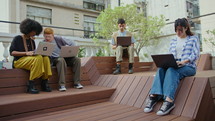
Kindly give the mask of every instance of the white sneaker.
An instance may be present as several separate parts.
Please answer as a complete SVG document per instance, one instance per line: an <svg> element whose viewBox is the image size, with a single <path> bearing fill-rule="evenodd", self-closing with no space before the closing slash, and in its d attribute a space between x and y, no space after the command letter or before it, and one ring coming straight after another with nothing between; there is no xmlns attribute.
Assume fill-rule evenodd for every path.
<svg viewBox="0 0 215 121"><path fill-rule="evenodd" d="M78 84L74 84L74 88L78 89L82 89L83 87L79 82Z"/></svg>
<svg viewBox="0 0 215 121"><path fill-rule="evenodd" d="M60 86L59 91L62 91L60 92L65 91L66 91L66 87L64 86Z"/></svg>

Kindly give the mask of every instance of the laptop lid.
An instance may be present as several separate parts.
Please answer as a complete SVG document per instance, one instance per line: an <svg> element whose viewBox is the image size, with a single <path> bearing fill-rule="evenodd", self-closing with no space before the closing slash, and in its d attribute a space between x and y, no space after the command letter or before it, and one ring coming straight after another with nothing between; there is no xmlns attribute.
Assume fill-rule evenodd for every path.
<svg viewBox="0 0 215 121"><path fill-rule="evenodd" d="M38 46L34 54L37 55L42 55L51 56L54 49L54 45L55 46L53 43L45 42L39 42Z"/></svg>
<svg viewBox="0 0 215 121"><path fill-rule="evenodd" d="M79 51L79 46L62 46L61 48L60 57L73 57L77 56L77 55Z"/></svg>
<svg viewBox="0 0 215 121"><path fill-rule="evenodd" d="M132 45L131 44L131 36L118 36L117 39L117 47L119 45L125 47Z"/></svg>
<svg viewBox="0 0 215 121"><path fill-rule="evenodd" d="M157 67L166 68L172 67L177 68L178 68L178 66L174 57L173 54L160 54L158 55L151 55L152 58Z"/></svg>

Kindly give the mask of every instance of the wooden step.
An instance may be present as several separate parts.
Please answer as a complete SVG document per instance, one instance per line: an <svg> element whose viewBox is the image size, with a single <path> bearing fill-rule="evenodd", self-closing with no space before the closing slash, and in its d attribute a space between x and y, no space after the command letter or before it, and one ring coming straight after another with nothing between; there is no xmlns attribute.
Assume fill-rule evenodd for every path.
<svg viewBox="0 0 215 121"><path fill-rule="evenodd" d="M62 106L73 105L86 102L94 101L98 100L107 99L112 95L115 90L114 88L104 87L89 85L90 86L86 86L82 89L77 89L71 88L69 89L65 92L60 92L56 90L51 92L42 92L39 94L32 94L24 93L8 95L1 95L0 98L1 99L0 104L0 118L3 118L8 116L26 113L41 110L49 109L54 108L58 108Z"/></svg>
<svg viewBox="0 0 215 121"><path fill-rule="evenodd" d="M86 106L70 109L59 111L48 113L37 115L22 118L16 119L14 120L17 121L27 121L25 120L32 121L54 121L52 120L61 121L110 121L116 121L114 120L121 121L131 121L135 120L142 121L148 121L152 120L161 121L170 121L174 120L181 121L192 121L193 119L186 117L179 116L175 115L157 116L154 112L152 113L144 113L142 109L130 106L124 105L108 102L102 102L104 103L100 103L92 105Z"/></svg>

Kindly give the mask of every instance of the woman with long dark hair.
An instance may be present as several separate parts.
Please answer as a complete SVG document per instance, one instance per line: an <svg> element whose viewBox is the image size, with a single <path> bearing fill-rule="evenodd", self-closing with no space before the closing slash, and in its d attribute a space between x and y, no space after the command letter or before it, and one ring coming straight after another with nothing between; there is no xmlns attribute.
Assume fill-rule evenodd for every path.
<svg viewBox="0 0 215 121"><path fill-rule="evenodd" d="M196 74L196 61L199 57L200 49L198 37L192 35L194 34L190 31L190 26L187 19L185 18L180 18L176 20L175 19L175 24L174 24L177 37L175 39L171 40L169 52L173 54L175 59L176 59L177 64L181 67L177 68L170 67L168 68L158 68L156 75L154 79L152 87L149 94L149 98L146 103L146 105L144 109L144 112L148 112L147 113L152 111L155 104L159 101L163 99L164 101L161 107L157 113L157 115L165 115L169 113L175 106L174 101L175 97L175 93L178 87L179 83L181 79L188 76L192 76Z"/></svg>
<svg viewBox="0 0 215 121"><path fill-rule="evenodd" d="M52 75L49 57L45 56L38 55L34 55L35 46L34 37L35 35L39 35L42 31L42 26L36 21L30 19L26 19L20 23L20 30L23 35L19 35L15 37L14 38L11 44L10 48L10 52L11 56L14 56L13 65L14 69L15 68L25 69L30 71L30 75L27 87L27 92L30 93L35 94L40 92L34 87L34 80L38 78L42 78L41 87L42 90L47 92L51 92L51 88L48 85L48 80L51 75Z"/></svg>

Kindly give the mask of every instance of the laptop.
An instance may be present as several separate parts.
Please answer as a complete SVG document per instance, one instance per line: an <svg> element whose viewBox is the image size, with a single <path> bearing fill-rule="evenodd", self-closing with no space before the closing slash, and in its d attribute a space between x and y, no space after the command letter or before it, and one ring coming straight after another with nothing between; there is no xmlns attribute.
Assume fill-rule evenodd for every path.
<svg viewBox="0 0 215 121"><path fill-rule="evenodd" d="M35 51L34 55L40 55L51 56L55 46L53 43L45 42L39 42L37 49Z"/></svg>
<svg viewBox="0 0 215 121"><path fill-rule="evenodd" d="M131 36L118 36L117 39L117 47L119 45L123 47L127 47L131 45Z"/></svg>
<svg viewBox="0 0 215 121"><path fill-rule="evenodd" d="M73 57L77 56L77 55L79 51L79 46L62 46L61 48L60 57Z"/></svg>
<svg viewBox="0 0 215 121"><path fill-rule="evenodd" d="M156 66L162 68L167 68L172 67L176 68L180 67L178 66L174 57L173 54L161 54L157 55L151 55L152 58Z"/></svg>

